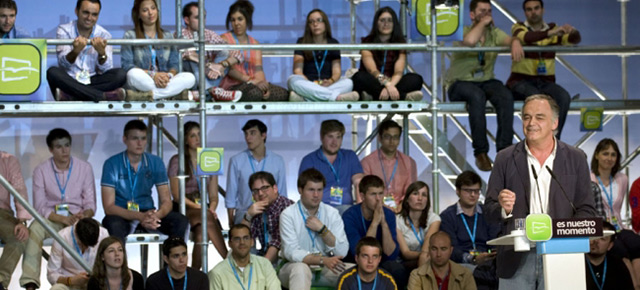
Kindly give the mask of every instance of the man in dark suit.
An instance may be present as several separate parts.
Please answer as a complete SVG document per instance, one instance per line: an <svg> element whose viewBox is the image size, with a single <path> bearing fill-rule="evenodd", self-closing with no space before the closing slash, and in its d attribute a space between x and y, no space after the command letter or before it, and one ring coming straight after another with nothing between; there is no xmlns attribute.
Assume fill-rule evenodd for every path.
<svg viewBox="0 0 640 290"><path fill-rule="evenodd" d="M486 219L492 222L500 222L502 226L502 235L510 233L514 228L514 220L535 213L547 213L553 218L586 217L595 216L594 199L590 189L589 171L584 152L554 138L554 132L558 126L559 108L553 99L546 95L532 95L525 100L522 111L523 128L525 140L502 150L497 156L489 181L485 207ZM500 278L500 289L543 289L542 264L541 258L537 256L535 248L528 252L514 252L513 246L503 246L498 248L497 265L497 273ZM559 182L567 193L565 198ZM557 179L552 177L550 170L554 172Z"/></svg>

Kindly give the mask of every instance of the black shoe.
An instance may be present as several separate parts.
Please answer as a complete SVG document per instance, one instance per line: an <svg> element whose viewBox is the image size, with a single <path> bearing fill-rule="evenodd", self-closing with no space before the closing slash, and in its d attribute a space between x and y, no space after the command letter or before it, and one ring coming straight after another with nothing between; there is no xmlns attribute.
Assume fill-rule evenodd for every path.
<svg viewBox="0 0 640 290"><path fill-rule="evenodd" d="M26 290L33 290L38 289L38 288L36 284L31 282L32 283L28 283L23 286Z"/></svg>

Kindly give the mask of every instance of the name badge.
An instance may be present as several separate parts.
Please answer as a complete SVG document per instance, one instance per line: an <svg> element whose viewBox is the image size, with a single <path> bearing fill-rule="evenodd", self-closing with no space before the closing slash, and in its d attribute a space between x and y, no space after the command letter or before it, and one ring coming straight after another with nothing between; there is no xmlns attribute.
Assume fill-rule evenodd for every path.
<svg viewBox="0 0 640 290"><path fill-rule="evenodd" d="M609 218L609 222L613 225L616 231L620 231L621 229L618 223L618 221L617 217L613 216L614 217Z"/></svg>
<svg viewBox="0 0 640 290"><path fill-rule="evenodd" d="M196 205L201 205L201 199L199 198L195 198L194 201L194 203L198 204Z"/></svg>
<svg viewBox="0 0 640 290"><path fill-rule="evenodd" d="M480 253L477 249L473 248L475 249L471 249L469 252L471 255L476 256L480 254Z"/></svg>
<svg viewBox="0 0 640 290"><path fill-rule="evenodd" d="M546 65L544 61L545 60L540 59L537 66L537 74L540 75L545 75L547 74Z"/></svg>
<svg viewBox="0 0 640 290"><path fill-rule="evenodd" d="M335 205L333 206L342 205L343 193L343 188L339 187L331 187L330 192L330 202L329 200L330 205Z"/></svg>
<svg viewBox="0 0 640 290"><path fill-rule="evenodd" d="M484 77L484 70L480 69L477 70L472 73L474 79L475 78L480 78Z"/></svg>
<svg viewBox="0 0 640 290"><path fill-rule="evenodd" d="M389 195L384 197L384 205L391 208L395 208L396 206L395 197L394 199L393 195Z"/></svg>
<svg viewBox="0 0 640 290"><path fill-rule="evenodd" d="M76 73L75 77L78 82L84 84L84 85L88 85L91 83L90 79L90 75L88 71L85 69L84 69L81 71Z"/></svg>
<svg viewBox="0 0 640 290"><path fill-rule="evenodd" d="M69 206L67 203L60 203L62 204L55 205L55 213L59 215L67 217L70 215Z"/></svg>
<svg viewBox="0 0 640 290"><path fill-rule="evenodd" d="M132 201L128 201L130 202L127 202L127 208L129 211L133 211L137 212L141 211L139 209L139 205L136 203Z"/></svg>

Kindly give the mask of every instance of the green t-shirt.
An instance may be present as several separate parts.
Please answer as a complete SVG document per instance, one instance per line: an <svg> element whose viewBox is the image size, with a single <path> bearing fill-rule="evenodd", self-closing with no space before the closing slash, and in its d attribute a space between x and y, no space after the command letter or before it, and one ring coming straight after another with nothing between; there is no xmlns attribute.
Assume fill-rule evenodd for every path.
<svg viewBox="0 0 640 290"><path fill-rule="evenodd" d="M489 80L494 78L494 66L498 52L484 52L484 56L485 66L480 66L479 52L457 52L452 54L450 67L447 72L445 78L445 85L448 87L456 81L471 81L480 82ZM505 32L495 27L485 29L485 40L482 45L479 41L477 47L492 47L501 46L505 39L509 37ZM464 36L471 30L471 26L465 26L463 30ZM454 46L463 46L461 42L454 42Z"/></svg>

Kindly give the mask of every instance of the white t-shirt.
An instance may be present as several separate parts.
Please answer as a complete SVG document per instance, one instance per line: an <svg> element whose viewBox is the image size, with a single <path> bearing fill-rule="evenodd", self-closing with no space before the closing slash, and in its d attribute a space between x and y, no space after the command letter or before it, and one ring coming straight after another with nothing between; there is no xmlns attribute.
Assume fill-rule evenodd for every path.
<svg viewBox="0 0 640 290"><path fill-rule="evenodd" d="M405 223L405 219L400 215L396 215L396 224L397 228L402 234L404 238L407 245L411 251L421 251L421 246L417 238L412 229L410 224ZM423 234L427 234L426 233L433 222L441 221L440 216L434 213L430 212L428 216L427 223L427 228L422 228ZM416 228L416 230L419 234L420 229ZM424 236L420 238L424 238Z"/></svg>

